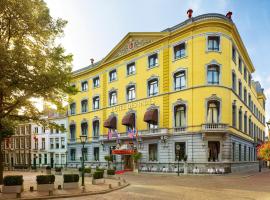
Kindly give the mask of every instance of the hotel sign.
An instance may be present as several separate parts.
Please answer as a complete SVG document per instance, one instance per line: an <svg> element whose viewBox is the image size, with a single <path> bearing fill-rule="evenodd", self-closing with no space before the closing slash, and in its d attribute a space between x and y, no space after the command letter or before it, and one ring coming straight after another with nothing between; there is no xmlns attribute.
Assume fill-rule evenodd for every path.
<svg viewBox="0 0 270 200"><path fill-rule="evenodd" d="M132 102L127 104L116 106L112 108L112 112L123 111L123 110L134 109L143 107L148 106L155 103L153 99L147 99L145 100L136 102Z"/></svg>

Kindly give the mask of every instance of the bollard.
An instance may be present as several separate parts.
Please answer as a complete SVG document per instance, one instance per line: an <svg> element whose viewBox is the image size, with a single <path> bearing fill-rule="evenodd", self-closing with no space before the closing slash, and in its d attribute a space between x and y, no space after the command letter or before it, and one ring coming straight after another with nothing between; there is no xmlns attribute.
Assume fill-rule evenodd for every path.
<svg viewBox="0 0 270 200"><path fill-rule="evenodd" d="M21 193L16 193L16 198L21 198Z"/></svg>
<svg viewBox="0 0 270 200"><path fill-rule="evenodd" d="M83 186L82 189L82 193L86 192L85 191L85 186Z"/></svg>
<svg viewBox="0 0 270 200"><path fill-rule="evenodd" d="M109 185L109 189L112 189L112 185L110 183Z"/></svg>
<svg viewBox="0 0 270 200"><path fill-rule="evenodd" d="M126 181L127 180L123 179L123 183L126 183Z"/></svg>
<svg viewBox="0 0 270 200"><path fill-rule="evenodd" d="M118 181L119 180L122 178L118 177Z"/></svg>
<svg viewBox="0 0 270 200"><path fill-rule="evenodd" d="M34 187L32 186L30 186L30 192L33 192L34 191Z"/></svg>
<svg viewBox="0 0 270 200"><path fill-rule="evenodd" d="M53 191L51 190L49 190L49 196L52 196L53 195Z"/></svg>
<svg viewBox="0 0 270 200"><path fill-rule="evenodd" d="M118 186L121 186L121 182L118 182Z"/></svg>
<svg viewBox="0 0 270 200"><path fill-rule="evenodd" d="M58 190L61 190L62 188L62 186L60 185L58 185Z"/></svg>

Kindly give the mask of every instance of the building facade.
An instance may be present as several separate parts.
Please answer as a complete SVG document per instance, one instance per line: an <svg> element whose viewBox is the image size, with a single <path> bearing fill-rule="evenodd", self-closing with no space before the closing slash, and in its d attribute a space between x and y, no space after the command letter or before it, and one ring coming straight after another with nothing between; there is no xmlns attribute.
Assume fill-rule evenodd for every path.
<svg viewBox="0 0 270 200"><path fill-rule="evenodd" d="M70 98L68 122L68 166L73 167L80 165L82 154L89 165L103 164L104 156L113 153L113 149L136 149L143 154L139 169L146 171L174 171L179 159L183 165L183 160L186 154L189 171L198 168L202 173L212 168L221 168L231 171L248 169L258 167L256 159L256 145L264 140L265 120L265 96L259 82L253 81L251 76L255 69L235 25L229 16L218 14L206 14L191 18L177 25L159 32L128 33L104 59L89 66L73 72L73 84L80 92ZM115 155L117 168L132 169L132 156L124 151L119 151L121 155ZM79 135L87 135L88 139L83 150Z"/></svg>
<svg viewBox="0 0 270 200"><path fill-rule="evenodd" d="M16 127L14 135L10 137L5 139L4 146L5 167L8 169L11 169L17 166L22 166L29 167L31 164L31 141L32 129L32 125L31 123L27 123L25 124L21 124Z"/></svg>

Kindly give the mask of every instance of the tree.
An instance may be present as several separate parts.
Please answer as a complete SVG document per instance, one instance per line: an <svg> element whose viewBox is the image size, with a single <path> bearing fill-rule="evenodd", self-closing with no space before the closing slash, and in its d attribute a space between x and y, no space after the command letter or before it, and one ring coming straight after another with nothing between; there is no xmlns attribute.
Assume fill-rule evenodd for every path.
<svg viewBox="0 0 270 200"><path fill-rule="evenodd" d="M105 158L104 159L107 161L108 165L108 169L110 169L110 162L113 162L113 156L111 155L107 155L103 157Z"/></svg>
<svg viewBox="0 0 270 200"><path fill-rule="evenodd" d="M61 45L56 43L56 38L63 36L63 29L67 22L61 19L53 19L50 15L49 10L46 4L43 0L1 0L0 3L0 144L2 144L4 139L10 136L14 133L14 126L18 123L33 121L40 123L47 123L39 118L43 114L34 105L32 99L36 98L53 103L60 109L65 101L67 101L67 95L76 93L76 90L70 86L70 82L72 75L72 69L71 65L72 59L72 55L66 55L64 49ZM3 173L3 155L2 148L0 148L0 184L2 183Z"/></svg>
<svg viewBox="0 0 270 200"><path fill-rule="evenodd" d="M257 148L257 155L258 159L268 161L270 161L270 142L266 142L262 144Z"/></svg>

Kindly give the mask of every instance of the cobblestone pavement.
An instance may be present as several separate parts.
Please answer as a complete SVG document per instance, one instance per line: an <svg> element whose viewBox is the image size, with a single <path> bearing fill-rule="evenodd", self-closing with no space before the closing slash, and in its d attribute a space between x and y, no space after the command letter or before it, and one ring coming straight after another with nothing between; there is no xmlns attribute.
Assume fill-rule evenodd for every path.
<svg viewBox="0 0 270 200"><path fill-rule="evenodd" d="M270 171L264 171L261 173L256 172L250 173L243 173L224 175L220 176L192 175L178 177L174 175L165 175L143 174L126 173L125 175L122 175L131 185L123 189L106 194L93 196L81 197L75 198L79 200L86 199L107 200L111 199L124 200L140 200L144 199L148 200L152 199L159 200L167 199L172 200L172 199L187 200L261 200L270 200ZM71 199L70 197L65 199Z"/></svg>

